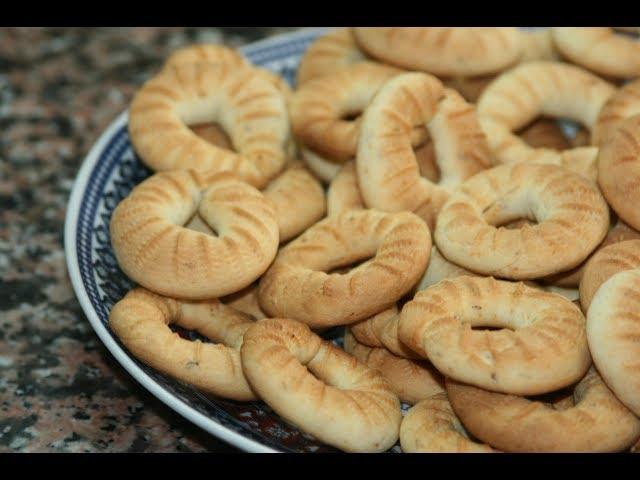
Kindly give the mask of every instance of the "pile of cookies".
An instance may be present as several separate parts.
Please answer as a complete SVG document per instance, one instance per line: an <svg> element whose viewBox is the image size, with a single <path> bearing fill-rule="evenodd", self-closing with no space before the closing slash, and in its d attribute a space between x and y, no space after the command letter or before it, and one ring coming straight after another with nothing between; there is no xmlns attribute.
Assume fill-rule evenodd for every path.
<svg viewBox="0 0 640 480"><path fill-rule="evenodd" d="M275 74L253 66L236 51L219 45L195 45L173 52L160 72L141 87L129 107L129 136L138 155L156 173L140 184L116 207L110 222L112 244L122 271L140 285L112 308L109 325L132 354L155 369L212 395L240 401L262 400L287 421L325 443L349 452L382 452L399 442L404 452L488 452L627 451L640 439L640 79L640 43L610 28L554 28L527 33L514 28L437 28L344 28L323 35L308 48L300 63L295 91ZM324 330L344 326L343 348L321 337ZM197 332L210 341L189 341L169 327L173 324ZM573 120L574 130L561 128L557 120ZM404 415L400 404L413 405Z"/></svg>

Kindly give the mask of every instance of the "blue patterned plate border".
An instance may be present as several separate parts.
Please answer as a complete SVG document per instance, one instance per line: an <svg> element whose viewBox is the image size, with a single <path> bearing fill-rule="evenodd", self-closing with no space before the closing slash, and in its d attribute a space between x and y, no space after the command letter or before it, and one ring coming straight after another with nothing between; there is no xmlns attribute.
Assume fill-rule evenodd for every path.
<svg viewBox="0 0 640 480"><path fill-rule="evenodd" d="M249 452L334 451L283 422L263 404L234 402L208 398L189 386L168 379L130 356L108 328L108 313L112 305L133 285L119 270L111 249L107 222L114 207L132 188L150 174L136 158L131 148L127 132L127 110L114 120L92 148L84 161L76 178L67 208L65 224L65 250L68 270L74 290L84 312L101 340L116 359L138 382L164 403L184 417L210 433L239 448ZM277 36L245 46L241 50L253 63L277 71L292 84L300 56L312 41L328 29L314 28Z"/></svg>

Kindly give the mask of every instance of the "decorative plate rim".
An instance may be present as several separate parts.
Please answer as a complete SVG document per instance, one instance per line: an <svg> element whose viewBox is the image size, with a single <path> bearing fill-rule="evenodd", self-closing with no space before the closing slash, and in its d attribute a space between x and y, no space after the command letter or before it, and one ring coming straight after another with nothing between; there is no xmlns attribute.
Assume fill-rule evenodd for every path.
<svg viewBox="0 0 640 480"><path fill-rule="evenodd" d="M134 362L130 356L115 340L101 321L92 305L81 275L76 242L78 229L81 201L89 184L90 178L106 146L118 131L126 125L129 110L125 110L116 117L93 145L83 161L74 182L67 206L64 229L64 248L68 273L76 296L84 313L101 341L122 367L140 384L162 402L185 418L211 434L232 445L247 452L262 453L281 453L281 451L264 445L257 441L249 438L238 432L201 413L161 386ZM266 39L248 44L240 49L245 55L251 53L255 55L276 45L290 42L309 36L316 36L328 30L325 26L316 28L306 28L292 32L275 35Z"/></svg>

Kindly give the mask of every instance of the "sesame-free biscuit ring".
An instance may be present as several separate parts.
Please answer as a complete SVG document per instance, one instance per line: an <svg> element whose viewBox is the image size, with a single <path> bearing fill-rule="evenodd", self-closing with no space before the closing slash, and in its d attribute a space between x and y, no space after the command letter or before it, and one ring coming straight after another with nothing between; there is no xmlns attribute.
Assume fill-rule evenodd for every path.
<svg viewBox="0 0 640 480"><path fill-rule="evenodd" d="M541 115L559 118L567 118L580 123L591 131L604 104L615 91L615 87L596 76L576 66L559 62L537 61L522 64L500 75L484 91L477 104L477 115L498 163L532 162L562 165L595 180L595 162L598 150L595 146L573 148L561 151L547 148L533 148L514 133Z"/></svg>
<svg viewBox="0 0 640 480"><path fill-rule="evenodd" d="M398 357L410 359L418 359L422 358L401 342L398 337L399 312L397 306L393 306L375 315L368 319L352 324L349 329L356 341L368 347L383 348Z"/></svg>
<svg viewBox="0 0 640 480"><path fill-rule="evenodd" d="M356 171L355 161L347 161L332 179L327 190L327 215L334 215L348 209L362 209L366 208L359 189ZM415 158L422 176L433 182L437 182L440 175L436 160L435 149L432 140L428 139L423 145L414 148Z"/></svg>
<svg viewBox="0 0 640 480"><path fill-rule="evenodd" d="M296 137L309 148L327 158L340 163L355 157L361 125L361 116L352 121L344 117L356 115L364 111L380 88L390 79L403 72L402 70L372 62L362 62L307 82L295 92L289 106L292 128ZM419 128L412 132L412 145L418 145L424 142L426 134L425 130Z"/></svg>
<svg viewBox="0 0 640 480"><path fill-rule="evenodd" d="M234 69L229 64L189 63L167 68L147 82L135 95L129 111L129 132L135 149L144 163L154 170L191 169L202 171L231 171L258 188L262 188L283 169L287 158L286 149L290 131L287 108L283 97L273 85L263 79L252 69ZM237 153L216 146L197 136L187 125L216 122L228 133Z"/></svg>
<svg viewBox="0 0 640 480"><path fill-rule="evenodd" d="M158 295L142 288L136 288L114 305L109 315L109 325L116 335L134 356L155 369L181 381L190 384L204 392L225 398L242 401L257 400L256 396L250 387L242 371L240 356L240 348L244 332L254 323L253 319L214 299L196 302L183 301ZM169 328L172 323L197 332L217 343L204 343L199 340L191 341L183 338Z"/></svg>
<svg viewBox="0 0 640 480"><path fill-rule="evenodd" d="M441 282L417 293L412 301L405 304L400 315L398 334L400 341L429 360L445 376L489 390L522 395L535 395L558 390L580 379L589 367L591 361L587 344L584 317L578 307L563 297L518 283L496 280L491 277L480 278L463 276ZM497 327L501 330L474 330L474 327Z"/></svg>
<svg viewBox="0 0 640 480"><path fill-rule="evenodd" d="M598 158L598 184L608 203L623 221L636 230L640 230L640 114L628 118L621 123L602 146Z"/></svg>
<svg viewBox="0 0 640 480"><path fill-rule="evenodd" d="M621 123L626 119L634 115L640 114L640 79L628 83L617 90L603 106L597 118L597 121L593 131L593 141L594 145L602 145L609 135L614 132Z"/></svg>
<svg viewBox="0 0 640 480"><path fill-rule="evenodd" d="M327 184L331 182L342 168L342 164L333 161L324 157L301 143L300 142L299 147L303 161L311 172L324 183Z"/></svg>
<svg viewBox="0 0 640 480"><path fill-rule="evenodd" d="M335 72L345 67L368 60L367 56L361 50L356 43L350 28L340 28L319 37L308 47L301 59L298 67L296 81L298 88L309 80Z"/></svg>
<svg viewBox="0 0 640 480"><path fill-rule="evenodd" d="M522 53L522 34L514 27L499 28L479 27L464 28L456 27L358 27L353 29L356 42L368 54L387 63L411 70L418 70L441 76L471 76L495 73L517 62Z"/></svg>
<svg viewBox="0 0 640 480"><path fill-rule="evenodd" d="M319 220L324 216L326 206L324 190L316 178L299 162L293 162L289 167L268 184L266 188L262 190L266 200L272 203L279 229L279 242L283 243L294 237ZM195 215L185 227L210 235L215 233L199 215Z"/></svg>
<svg viewBox="0 0 640 480"><path fill-rule="evenodd" d="M363 115L356 164L360 192L367 206L386 211L411 211L417 214L433 229L437 214L453 188L474 174L490 166L490 154L486 140L476 118L474 108L463 100L459 94L453 90L443 88L439 80L432 76L422 73L408 73L394 77L382 87ZM409 136L415 125L424 125L428 129L435 147L436 161L441 174L439 181L435 183L421 176Z"/></svg>
<svg viewBox="0 0 640 480"><path fill-rule="evenodd" d="M640 371L639 367L640 349L640 269L618 272L604 282L596 292L589 307L587 317L587 333L589 345L594 363L604 380L619 400L637 416L640 416Z"/></svg>
<svg viewBox="0 0 640 480"><path fill-rule="evenodd" d="M294 162L280 175L270 182L263 191L264 197L273 203L279 228L280 243L285 242L296 236L325 216L326 206L325 193L320 183L304 166L301 162Z"/></svg>
<svg viewBox="0 0 640 480"><path fill-rule="evenodd" d="M167 59L164 64L163 68L169 68L183 64L203 62L217 64L221 63L226 64L235 69L246 68L254 70L257 74L276 87L288 101L292 94L291 88L288 84L282 77L266 69L254 66L236 50L222 45L214 44L195 44L175 50Z"/></svg>
<svg viewBox="0 0 640 480"><path fill-rule="evenodd" d="M374 315L390 307L414 286L426 268L431 246L430 233L425 223L411 212L387 213L375 210L348 210L340 214L326 218L311 227L280 250L274 262L260 280L259 298L262 309L271 316L296 319L316 328L350 324ZM345 273L325 273L366 259L372 259Z"/></svg>
<svg viewBox="0 0 640 480"><path fill-rule="evenodd" d="M618 219L615 225L611 227L605 238L597 248L576 268L540 279L544 284L551 285L556 287L573 289L579 287L581 281L585 271L586 266L591 259L599 252L606 247L613 244L629 240L640 240L640 232L633 229Z"/></svg>
<svg viewBox="0 0 640 480"><path fill-rule="evenodd" d="M479 173L458 187L441 209L434 235L436 246L449 261L478 273L516 280L534 279L575 268L603 241L609 227L609 208L595 184L578 174L559 166L521 162L515 164L501 165ZM519 218L535 220L538 224L512 229L499 226Z"/></svg>
<svg viewBox="0 0 640 480"><path fill-rule="evenodd" d="M574 406L565 405L555 406L521 397L491 392L447 379L446 386L448 397L455 413L469 432L479 439L505 452L618 452L629 448L640 436L640 420L619 401L603 381L595 369L591 368L575 387L573 392Z"/></svg>
<svg viewBox="0 0 640 480"><path fill-rule="evenodd" d="M288 319L264 319L251 326L245 334L241 350L242 368L250 384L259 397L284 419L324 442L348 452L382 452L392 447L397 440L402 417L398 398L382 375L311 331L307 325Z"/></svg>
<svg viewBox="0 0 640 480"><path fill-rule="evenodd" d="M404 417L400 429L400 442L403 453L494 453L495 451L489 446L475 442L469 439L464 427L456 416L447 398L446 392L442 392L425 399L411 407Z"/></svg>
<svg viewBox="0 0 640 480"><path fill-rule="evenodd" d="M552 29L554 44L561 54L573 62L601 75L619 78L631 78L640 76L640 43L622 35L616 35L612 28L604 27L557 27Z"/></svg>
<svg viewBox="0 0 640 480"><path fill-rule="evenodd" d="M260 308L258 297L258 283L256 282L232 294L219 298L226 305L238 311L251 316L256 320L258 320L268 317Z"/></svg>
<svg viewBox="0 0 640 480"><path fill-rule="evenodd" d="M349 354L368 366L379 371L388 382L393 390L398 396L400 401L412 405L437 393L444 392L444 380L439 372L426 361L415 361L396 356L384 348L369 347L358 342L347 326L344 336L344 350Z"/></svg>
<svg viewBox="0 0 640 480"><path fill-rule="evenodd" d="M159 294L186 299L204 299L224 296L246 287L263 274L276 255L279 237L274 208L259 191L229 173L201 173L189 170L156 173L137 186L115 209L110 222L111 240L117 260L124 273L141 285ZM183 227L196 212L219 235L213 236Z"/></svg>
<svg viewBox="0 0 640 480"><path fill-rule="evenodd" d="M602 284L614 275L622 271L640 269L640 239L624 241L607 246L596 253L585 266L583 275L581 279L579 288L580 292L580 300L583 311L588 312L594 296Z"/></svg>

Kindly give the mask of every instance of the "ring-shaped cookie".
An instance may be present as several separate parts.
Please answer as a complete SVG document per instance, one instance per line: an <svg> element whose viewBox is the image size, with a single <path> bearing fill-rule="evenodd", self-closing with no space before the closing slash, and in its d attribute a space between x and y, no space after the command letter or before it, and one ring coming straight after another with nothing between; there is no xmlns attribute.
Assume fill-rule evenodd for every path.
<svg viewBox="0 0 640 480"><path fill-rule="evenodd" d="M573 390L574 403L572 407L558 409L551 405L521 397L487 391L447 379L446 386L448 397L455 413L469 432L479 439L505 452L531 453L536 452L618 452L630 447L640 435L640 420L620 402L606 385L595 369L591 368Z"/></svg>
<svg viewBox="0 0 640 480"><path fill-rule="evenodd" d="M257 322L246 331L241 350L242 367L249 383L262 400L281 416L301 429L328 444L349 452L382 452L392 447L397 440L402 417L399 399L379 372L365 365L330 342L323 340L302 323L286 319L266 319Z"/></svg>
<svg viewBox="0 0 640 480"><path fill-rule="evenodd" d="M403 453L494 453L495 451L489 446L475 442L469 439L464 427L456 416L447 398L446 391L434 395L418 403L408 410L403 419L400 429L400 442Z"/></svg>
<svg viewBox="0 0 640 480"><path fill-rule="evenodd" d="M477 104L477 115L498 163L532 162L562 165L595 180L595 161L598 151L597 147L579 147L561 151L547 148L533 148L514 133L541 115L559 118L567 118L580 123L591 131L604 104L615 91L613 86L596 76L578 67L560 62L545 62L541 61L522 64L504 73L494 80L484 91Z"/></svg>
<svg viewBox="0 0 640 480"><path fill-rule="evenodd" d="M324 216L326 208L325 194L321 184L300 162L293 162L290 166L274 179L262 191L266 199L272 203L274 209L279 231L279 242L283 243L296 236L315 223ZM215 234L200 216L196 214L185 227L204 233Z"/></svg>
<svg viewBox="0 0 640 480"><path fill-rule="evenodd" d="M372 62L363 62L342 69L307 82L294 93L289 106L292 129L296 137L309 148L323 156L336 162L344 163L356 155L361 125L361 116L352 121L347 118L362 113L382 86L390 79L403 72L396 68ZM412 145L418 145L424 142L426 135L425 129L413 129L412 134Z"/></svg>
<svg viewBox="0 0 640 480"><path fill-rule="evenodd" d="M457 188L440 211L434 237L438 249L451 262L478 273L516 280L534 279L571 269L585 260L604 238L609 228L609 208L595 184L578 174L557 165L521 163L501 165L479 173ZM538 221L533 225L527 225L514 229L498 226L520 218Z"/></svg>
<svg viewBox="0 0 640 480"><path fill-rule="evenodd" d="M593 131L593 145L601 145L617 128L624 120L634 115L640 114L640 79L628 83L617 90L603 106L597 118L597 121Z"/></svg>
<svg viewBox="0 0 640 480"><path fill-rule="evenodd" d="M278 246L278 228L273 207L259 191L228 173L207 174L189 170L156 173L137 186L115 209L110 222L111 241L119 264L125 274L141 285L159 294L186 299L204 299L223 296L237 291L249 285L264 273L276 255ZM196 212L219 236L209 235L183 227Z"/></svg>
<svg viewBox="0 0 640 480"><path fill-rule="evenodd" d="M558 390L580 379L588 369L591 361L586 338L585 319L578 307L563 297L518 283L496 280L491 277L467 277L463 276L441 282L416 294L413 300L405 304L401 312L398 334L401 341L430 361L445 376L489 390L520 395L535 395ZM496 327L500 330L474 330L474 327Z"/></svg>
<svg viewBox="0 0 640 480"><path fill-rule="evenodd" d="M332 73L350 65L368 60L367 56L360 49L355 41L353 34L350 28L342 28L330 32L317 38L307 49L301 59L297 70L296 83L297 87L299 87L309 80Z"/></svg>
<svg viewBox="0 0 640 480"><path fill-rule="evenodd" d="M640 416L640 345L640 269L618 272L604 282L596 292L588 309L587 322L587 333L589 345L593 360L600 374L619 400L636 415Z"/></svg>
<svg viewBox="0 0 640 480"><path fill-rule="evenodd" d="M423 273L428 261L431 245L430 233L425 223L411 212L389 213L372 210L349 210L320 221L281 249L272 265L261 279L259 293L260 305L270 316L296 319L316 328L350 324L378 313L392 305L413 287ZM366 259L372 259L345 273L325 273Z"/></svg>
<svg viewBox="0 0 640 480"><path fill-rule="evenodd" d="M369 55L390 64L413 70L418 70L441 76L471 76L488 74L497 72L516 62L522 53L522 34L514 27L500 27L496 28L484 27L358 27L352 29L357 43Z"/></svg>
<svg viewBox="0 0 640 480"><path fill-rule="evenodd" d="M231 171L258 188L263 187L283 169L287 156L285 149L289 140L289 118L284 99L275 87L261 77L252 69L235 69L229 64L196 63L179 65L167 68L147 82L135 95L129 111L129 133L135 149L144 163L154 170L191 169L202 171ZM237 153L216 146L197 136L187 125L216 122L228 133Z"/></svg>
<svg viewBox="0 0 640 480"><path fill-rule="evenodd" d="M592 299L587 316L587 337L593 360L604 380L619 400L636 415L640 417L640 372L638 358L640 358L640 269L618 272L601 285Z"/></svg>
<svg viewBox="0 0 640 480"><path fill-rule="evenodd" d="M571 61L601 75L619 78L631 78L640 76L640 42L623 35L616 35L613 28L606 27L556 27L552 29L553 40L555 45L562 55Z"/></svg>
<svg viewBox="0 0 640 480"><path fill-rule="evenodd" d="M412 405L437 393L444 392L444 379L436 369L426 361L415 361L396 356L384 348L369 347L358 342L347 326L344 336L344 350L349 354L368 366L379 371L386 380L402 402Z"/></svg>
<svg viewBox="0 0 640 480"><path fill-rule="evenodd" d="M114 305L109 315L109 326L135 357L159 371L210 394L241 401L257 400L246 379L241 368L240 349L244 332L254 323L253 319L214 299L197 302L188 302L160 296L142 288L136 288ZM218 343L204 343L199 340L191 341L183 338L169 328L172 323L193 330Z"/></svg>
<svg viewBox="0 0 640 480"><path fill-rule="evenodd" d="M350 161L345 163L335 176L331 180L327 192L327 215L329 216L337 214L349 209L364 209L366 208L360 192L356 171L355 161ZM415 148L414 151L420 172L422 176L433 182L437 182L440 175L436 160L435 148L430 138L424 144Z"/></svg>
<svg viewBox="0 0 640 480"><path fill-rule="evenodd" d="M490 154L487 142L476 118L474 108L463 100L458 93L450 89L443 89L442 84L435 77L422 73L408 73L394 77L382 87L363 115L356 165L360 190L366 206L386 211L411 211L423 218L432 229L437 215L453 188L474 174L490 166ZM435 147L436 161L441 174L439 181L435 183L421 176L409 135L415 125L424 125L428 129Z"/></svg>
<svg viewBox="0 0 640 480"><path fill-rule="evenodd" d="M315 176L326 184L330 183L335 177L341 169L342 165L341 163L337 163L320 155L320 154L312 150L300 142L299 147L302 158L307 167Z"/></svg>
<svg viewBox="0 0 640 480"><path fill-rule="evenodd" d="M614 275L622 271L640 269L640 240L629 240L610 245L597 252L589 261L586 265L579 285L580 295L580 302L584 312L588 312L594 296L602 284Z"/></svg>
<svg viewBox="0 0 640 480"><path fill-rule="evenodd" d="M204 62L213 64L224 63L235 69L244 68L249 68L255 71L266 80L277 88L282 93L286 100L290 98L292 94L291 88L285 80L280 76L266 69L254 66L236 50L222 45L214 44L194 44L174 51L167 59L164 64L163 68L168 68L183 64Z"/></svg>
<svg viewBox="0 0 640 480"><path fill-rule="evenodd" d="M365 320L352 324L349 329L355 340L364 346L376 348L384 348L397 357L409 359L418 359L422 358L399 340L398 336L399 314L397 306L393 306Z"/></svg>
<svg viewBox="0 0 640 480"><path fill-rule="evenodd" d="M640 230L640 114L628 118L621 123L602 146L598 158L598 184L608 203L623 221L636 230Z"/></svg>
<svg viewBox="0 0 640 480"><path fill-rule="evenodd" d="M556 287L572 289L578 288L584 274L586 266L591 259L599 252L610 245L629 240L640 240L640 232L634 230L618 219L615 225L611 227L605 238L597 248L576 268L540 279L544 284Z"/></svg>

